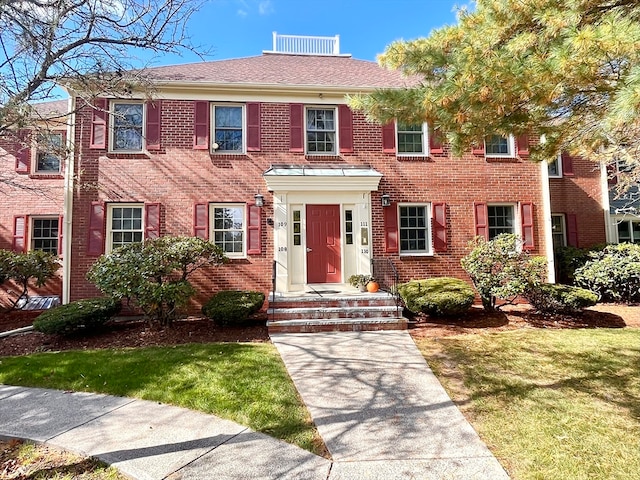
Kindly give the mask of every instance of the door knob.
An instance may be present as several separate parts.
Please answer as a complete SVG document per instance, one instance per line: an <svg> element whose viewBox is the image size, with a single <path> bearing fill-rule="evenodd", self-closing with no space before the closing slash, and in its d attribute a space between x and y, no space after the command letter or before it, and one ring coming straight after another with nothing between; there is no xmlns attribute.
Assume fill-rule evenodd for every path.
<svg viewBox="0 0 640 480"><path fill-rule="evenodd" d="M308 247L307 246L306 251L307 253L312 252L312 249Z"/></svg>

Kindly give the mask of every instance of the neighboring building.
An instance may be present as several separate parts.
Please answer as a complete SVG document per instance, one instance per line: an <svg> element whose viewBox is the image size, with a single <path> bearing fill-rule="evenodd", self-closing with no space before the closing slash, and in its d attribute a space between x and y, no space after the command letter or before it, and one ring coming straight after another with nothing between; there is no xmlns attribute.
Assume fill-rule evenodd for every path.
<svg viewBox="0 0 640 480"><path fill-rule="evenodd" d="M68 132L67 115L70 103L66 100L34 104L33 123L39 126L37 136L32 129L25 128L0 138L0 248L18 251L41 250L62 256L62 242L64 202L64 171L67 153L67 136ZM55 295L61 295L62 291L61 275L49 282L40 292ZM13 288L5 285L0 293L0 299L12 293L6 293Z"/></svg>
<svg viewBox="0 0 640 480"><path fill-rule="evenodd" d="M219 289L248 288L270 292L274 271L277 292L303 291L308 285L345 284L350 274L371 272L372 263L392 263L402 281L442 275L468 278L459 263L476 234L491 238L506 231L522 235L525 249L553 260L553 242L587 246L605 241L601 175L592 162L573 159L571 173L567 161L555 167L564 174L548 178L547 167L528 161L529 146L536 138L489 136L483 146L456 158L426 125L375 124L348 108L345 95L371 92L378 88L403 88L414 83L400 74L337 52L337 39L313 39L323 53L273 51L254 57L154 68L148 71L155 85L151 101L142 94L128 98L97 98L90 106L72 92L71 108L76 111L71 141L76 154L69 161L67 204L71 219L68 247L71 259L65 258L65 301L98 294L84 276L99 255L123 244L164 235L193 235L212 240L225 250L232 261L197 275L194 282L200 292L198 303ZM0 218L0 246L17 247L14 216L35 219L62 215L62 193L45 206L20 200L16 193L11 210ZM26 248L34 248L33 238L25 239Z"/></svg>

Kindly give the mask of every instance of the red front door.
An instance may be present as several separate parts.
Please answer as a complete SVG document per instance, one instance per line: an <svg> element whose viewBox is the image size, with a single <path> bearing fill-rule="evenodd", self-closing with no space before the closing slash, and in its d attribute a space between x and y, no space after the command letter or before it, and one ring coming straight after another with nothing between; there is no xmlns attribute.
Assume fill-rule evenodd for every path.
<svg viewBox="0 0 640 480"><path fill-rule="evenodd" d="M341 283L340 228L340 205L307 205L306 210L307 232L307 283Z"/></svg>

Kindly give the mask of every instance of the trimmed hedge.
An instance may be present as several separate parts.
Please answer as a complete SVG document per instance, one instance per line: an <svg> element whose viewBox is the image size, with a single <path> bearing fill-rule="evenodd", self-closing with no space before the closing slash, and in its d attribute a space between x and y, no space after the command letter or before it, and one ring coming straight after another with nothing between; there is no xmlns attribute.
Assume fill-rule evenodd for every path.
<svg viewBox="0 0 640 480"><path fill-rule="evenodd" d="M399 286L399 292L407 308L414 313L422 312L435 316L449 316L461 314L467 311L473 303L475 298L475 293L472 287L462 280L448 277L441 277L423 280L414 280Z"/></svg>
<svg viewBox="0 0 640 480"><path fill-rule="evenodd" d="M64 305L58 306L44 312L36 318L33 325L35 330L47 334L53 334L68 335L82 330L88 332L97 330L101 327L110 319L120 311L121 307L120 302L113 299L114 298L96 298L84 299Z"/></svg>
<svg viewBox="0 0 640 480"><path fill-rule="evenodd" d="M561 284L542 284L535 287L525 294L525 296L531 305L537 310L543 312L555 313L576 314L582 313L585 308L595 305L598 300L598 295L590 290Z"/></svg>
<svg viewBox="0 0 640 480"><path fill-rule="evenodd" d="M265 298L264 293L256 291L221 291L210 298L202 308L202 313L217 324L223 326L242 326L251 323L249 317L260 310L264 302Z"/></svg>

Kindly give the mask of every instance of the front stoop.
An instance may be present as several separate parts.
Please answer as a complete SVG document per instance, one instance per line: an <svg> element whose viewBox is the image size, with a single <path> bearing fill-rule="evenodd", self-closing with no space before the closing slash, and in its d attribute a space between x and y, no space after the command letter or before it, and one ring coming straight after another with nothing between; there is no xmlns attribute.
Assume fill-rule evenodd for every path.
<svg viewBox="0 0 640 480"><path fill-rule="evenodd" d="M360 293L347 291L336 294L319 294L312 292L307 292L299 294L270 294L269 301L268 315L269 319L267 323L269 334L284 333L306 333L336 331L357 331L402 330L408 328L407 319L402 316L402 307L396 307L396 298L386 292L372 293Z"/></svg>

